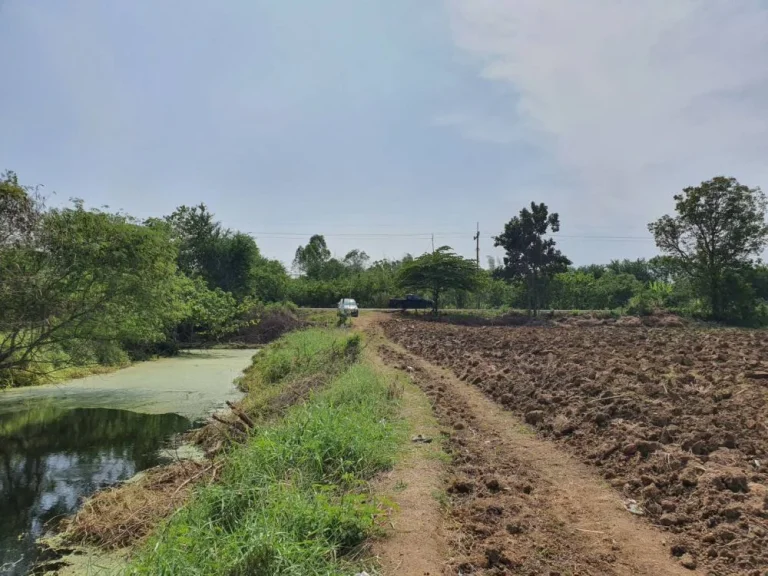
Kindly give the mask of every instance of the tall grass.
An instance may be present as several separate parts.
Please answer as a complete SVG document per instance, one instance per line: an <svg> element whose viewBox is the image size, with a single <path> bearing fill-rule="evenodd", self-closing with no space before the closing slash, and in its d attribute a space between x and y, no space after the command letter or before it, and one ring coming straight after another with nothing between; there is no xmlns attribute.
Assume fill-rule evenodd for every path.
<svg viewBox="0 0 768 576"><path fill-rule="evenodd" d="M291 378L336 370L345 363L355 361L360 350L360 335L343 331L318 328L311 328L290 333L270 344L259 353L255 355L251 366L238 383L242 390L249 392Z"/></svg>
<svg viewBox="0 0 768 576"><path fill-rule="evenodd" d="M148 542L129 570L132 574L189 575L286 575L305 576L356 573L349 556L375 529L378 507L366 488L366 481L378 472L391 467L403 437L396 404L381 373L369 365L356 363L342 370L323 391L314 394L307 403L293 407L279 423L259 428L247 442L230 453L219 483L201 488L190 502ZM328 368L322 359L343 358L359 347L359 337L335 331L317 329L288 335L253 365L266 381L273 377L273 363L289 366L292 373L306 374Z"/></svg>

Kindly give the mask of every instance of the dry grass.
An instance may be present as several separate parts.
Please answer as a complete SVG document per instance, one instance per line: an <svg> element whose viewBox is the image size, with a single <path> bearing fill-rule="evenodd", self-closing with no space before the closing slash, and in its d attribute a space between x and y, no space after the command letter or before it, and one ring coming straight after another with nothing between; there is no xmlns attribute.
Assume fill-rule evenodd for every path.
<svg viewBox="0 0 768 576"><path fill-rule="evenodd" d="M100 492L86 502L82 509L67 523L65 530L67 540L77 543L96 545L104 549L114 549L133 545L143 540L158 523L168 517L185 503L196 483L214 480L217 469L211 462L178 461L172 464L151 469L136 481L120 485Z"/></svg>

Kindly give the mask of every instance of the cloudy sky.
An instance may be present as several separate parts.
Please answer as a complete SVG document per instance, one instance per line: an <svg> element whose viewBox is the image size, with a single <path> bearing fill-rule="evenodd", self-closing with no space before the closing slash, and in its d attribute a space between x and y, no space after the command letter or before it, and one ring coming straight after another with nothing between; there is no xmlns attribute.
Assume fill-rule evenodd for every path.
<svg viewBox="0 0 768 576"><path fill-rule="evenodd" d="M654 255L646 223L671 210L674 192L719 174L733 175L747 185L768 187L768 5L764 0L298 0L131 0L0 0L0 169L14 169L26 184L42 184L57 204L74 197L144 217L168 214L178 205L205 202L227 226L253 234L266 255L290 262L297 245L314 233L324 233L337 255L357 246L376 258L423 253L435 241L474 257L473 229L481 222L481 256L494 253L491 237L530 200L544 201L561 216L560 246L577 264Z"/></svg>

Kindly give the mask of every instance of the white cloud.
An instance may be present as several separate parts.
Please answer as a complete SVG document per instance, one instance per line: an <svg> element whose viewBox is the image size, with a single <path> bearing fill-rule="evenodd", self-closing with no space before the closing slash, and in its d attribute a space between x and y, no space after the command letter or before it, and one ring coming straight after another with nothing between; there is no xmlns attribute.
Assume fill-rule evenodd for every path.
<svg viewBox="0 0 768 576"><path fill-rule="evenodd" d="M671 194L722 172L739 178L744 184L768 186L768 170L764 167L768 143L768 5L758 0L447 0L456 44L479 60L479 74L488 81L504 83L517 91L508 106L515 112L524 137L547 150L560 168L575 184L564 203L589 227L610 214L633 224L635 230L671 207ZM462 118L461 129L467 135L468 118Z"/></svg>
<svg viewBox="0 0 768 576"><path fill-rule="evenodd" d="M521 141L521 136L509 120L491 117L486 114L454 113L437 115L433 120L434 126L459 129L466 138L480 142L488 142L500 144L507 144Z"/></svg>

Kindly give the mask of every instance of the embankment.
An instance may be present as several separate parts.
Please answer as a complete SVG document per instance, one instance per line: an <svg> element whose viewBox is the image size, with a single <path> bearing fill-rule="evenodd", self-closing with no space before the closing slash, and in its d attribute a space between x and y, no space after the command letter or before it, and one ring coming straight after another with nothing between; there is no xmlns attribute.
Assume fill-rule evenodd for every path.
<svg viewBox="0 0 768 576"><path fill-rule="evenodd" d="M312 328L288 334L260 352L239 383L247 395L229 417L223 417L206 428L198 438L208 450L208 460L195 468L179 466L180 474L168 476L168 469L147 476L142 491L128 485L96 495L70 523L65 538L71 543L129 549L129 571L136 574L323 574L363 570L369 562L358 552L367 538L378 532L384 509L367 484L379 472L392 466L406 435L399 414L399 389L372 364L361 359L362 337L348 330Z"/></svg>

